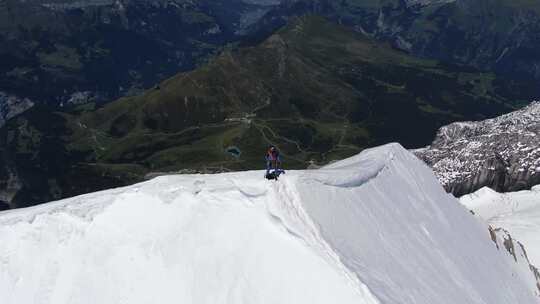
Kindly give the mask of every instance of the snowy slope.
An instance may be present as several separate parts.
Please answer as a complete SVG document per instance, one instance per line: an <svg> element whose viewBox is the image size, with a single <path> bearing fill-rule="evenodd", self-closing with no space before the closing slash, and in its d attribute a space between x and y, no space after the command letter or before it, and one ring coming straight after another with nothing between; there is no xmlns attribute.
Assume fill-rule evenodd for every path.
<svg viewBox="0 0 540 304"><path fill-rule="evenodd" d="M32 208L5 212L0 215L0 292L2 303L218 303L398 303L403 304L486 303L539 303L533 275L522 271L506 251L498 249L490 239L486 225L473 216L450 195L445 193L429 168L396 143L367 151L357 156L317 170L290 172L276 183L263 180L261 172L247 172L212 175L192 175L160 177L148 182L124 188L91 194Z"/></svg>
<svg viewBox="0 0 540 304"><path fill-rule="evenodd" d="M473 211L484 219L494 227L505 229L515 238L525 245L527 250L527 254L533 265L540 266L540 186L536 186L532 190L509 193L498 193L488 188L483 188L472 194L460 198L461 203Z"/></svg>

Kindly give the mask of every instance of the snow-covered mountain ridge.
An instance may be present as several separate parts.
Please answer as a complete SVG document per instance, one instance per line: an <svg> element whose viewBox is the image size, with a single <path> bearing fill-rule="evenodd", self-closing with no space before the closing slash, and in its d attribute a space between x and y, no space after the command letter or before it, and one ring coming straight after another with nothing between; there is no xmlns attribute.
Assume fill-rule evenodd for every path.
<svg viewBox="0 0 540 304"><path fill-rule="evenodd" d="M166 176L133 186L90 194L27 209L20 209L0 213L0 291L3 303L328 303L398 303L402 304L463 303L538 303L535 277L524 264L518 263L504 250L500 250L491 242L486 224L474 217L450 195L445 192L429 168L399 145L392 144L363 152L359 155L317 170L289 172L276 183L264 180L260 171L207 175Z"/></svg>
<svg viewBox="0 0 540 304"><path fill-rule="evenodd" d="M522 109L496 118L478 122L457 122L441 128L431 146L413 152L430 165L445 188L457 196L471 193L485 186L503 192L529 189L533 186L540 183L540 102L537 101Z"/></svg>
<svg viewBox="0 0 540 304"><path fill-rule="evenodd" d="M487 187L481 189L472 194L466 195L460 198L460 202L465 206L487 222L492 227L490 230L497 246L506 248L514 257L516 261L522 260L522 264L531 264L530 268L540 283L540 273L536 266L540 264L540 238L538 234L540 227L540 186L536 186L529 190L506 193L498 193Z"/></svg>
<svg viewBox="0 0 540 304"><path fill-rule="evenodd" d="M498 193L491 189L486 187L479 190L472 194L461 197L460 202L481 217L487 222L494 227L506 230L515 238L522 242L527 249L528 256L534 265L540 265L540 236L538 232L540 229L540 186L536 186L529 190L507 193Z"/></svg>

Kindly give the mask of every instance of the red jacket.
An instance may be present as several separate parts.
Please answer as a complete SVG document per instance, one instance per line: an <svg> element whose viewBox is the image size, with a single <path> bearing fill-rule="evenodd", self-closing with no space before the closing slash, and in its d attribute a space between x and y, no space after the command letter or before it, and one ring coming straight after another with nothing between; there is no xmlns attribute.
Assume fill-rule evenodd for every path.
<svg viewBox="0 0 540 304"><path fill-rule="evenodd" d="M267 160L271 160L271 161L275 160L279 160L279 153L277 149L271 150L273 149L269 149L267 152Z"/></svg>

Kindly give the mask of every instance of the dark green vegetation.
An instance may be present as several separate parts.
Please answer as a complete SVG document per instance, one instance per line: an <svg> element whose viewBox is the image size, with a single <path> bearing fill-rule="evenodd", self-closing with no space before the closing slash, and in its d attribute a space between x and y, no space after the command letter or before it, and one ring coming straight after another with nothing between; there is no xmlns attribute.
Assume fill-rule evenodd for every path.
<svg viewBox="0 0 540 304"><path fill-rule="evenodd" d="M3 188L17 190L3 195L11 200L15 207L142 180L145 173L186 169L200 171L216 171L261 168L266 147L274 143L282 150L287 168L305 168L311 162L322 163L352 155L367 147L396 140L409 147L418 147L431 141L438 127L457 120L480 119L510 111L517 105L512 97L519 83L473 69L415 58L391 47L319 17L303 17L294 21L259 45L226 52L204 66L192 72L180 74L137 96L121 99L96 109L90 104L74 109L68 113L60 113L37 107L10 121L0 133L3 176L17 176L21 184ZM9 178L4 177L5 184L9 184Z"/></svg>
<svg viewBox="0 0 540 304"><path fill-rule="evenodd" d="M92 101L102 102L114 100L119 96L134 94L181 71L191 70L222 48L229 42L237 40L247 17L269 9L264 5L251 4L241 0L213 1L162 0L154 1L141 0L129 1L97 0L70 1L64 0L0 0L0 91L54 106Z"/></svg>
<svg viewBox="0 0 540 304"><path fill-rule="evenodd" d="M491 71L510 79L527 80L536 80L536 85L518 90L513 98L521 98L540 95L540 54L540 2L532 0L473 0L423 1L425 5L413 4L407 0L300 0L288 1L268 14L253 30L263 33L281 27L292 16L316 13L361 32L367 33L376 39L389 42L395 47L415 56L439 60L445 62L473 66L479 69Z"/></svg>

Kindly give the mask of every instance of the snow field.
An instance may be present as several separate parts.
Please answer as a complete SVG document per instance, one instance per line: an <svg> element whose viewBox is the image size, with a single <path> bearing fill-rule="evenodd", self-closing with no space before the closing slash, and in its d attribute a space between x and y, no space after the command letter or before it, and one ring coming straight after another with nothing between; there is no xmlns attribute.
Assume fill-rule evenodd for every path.
<svg viewBox="0 0 540 304"><path fill-rule="evenodd" d="M483 188L472 194L461 197L460 202L473 211L495 228L502 228L508 231L512 237L524 244L529 259L533 265L540 266L540 186L536 186L532 190L508 193L498 193L489 188Z"/></svg>

